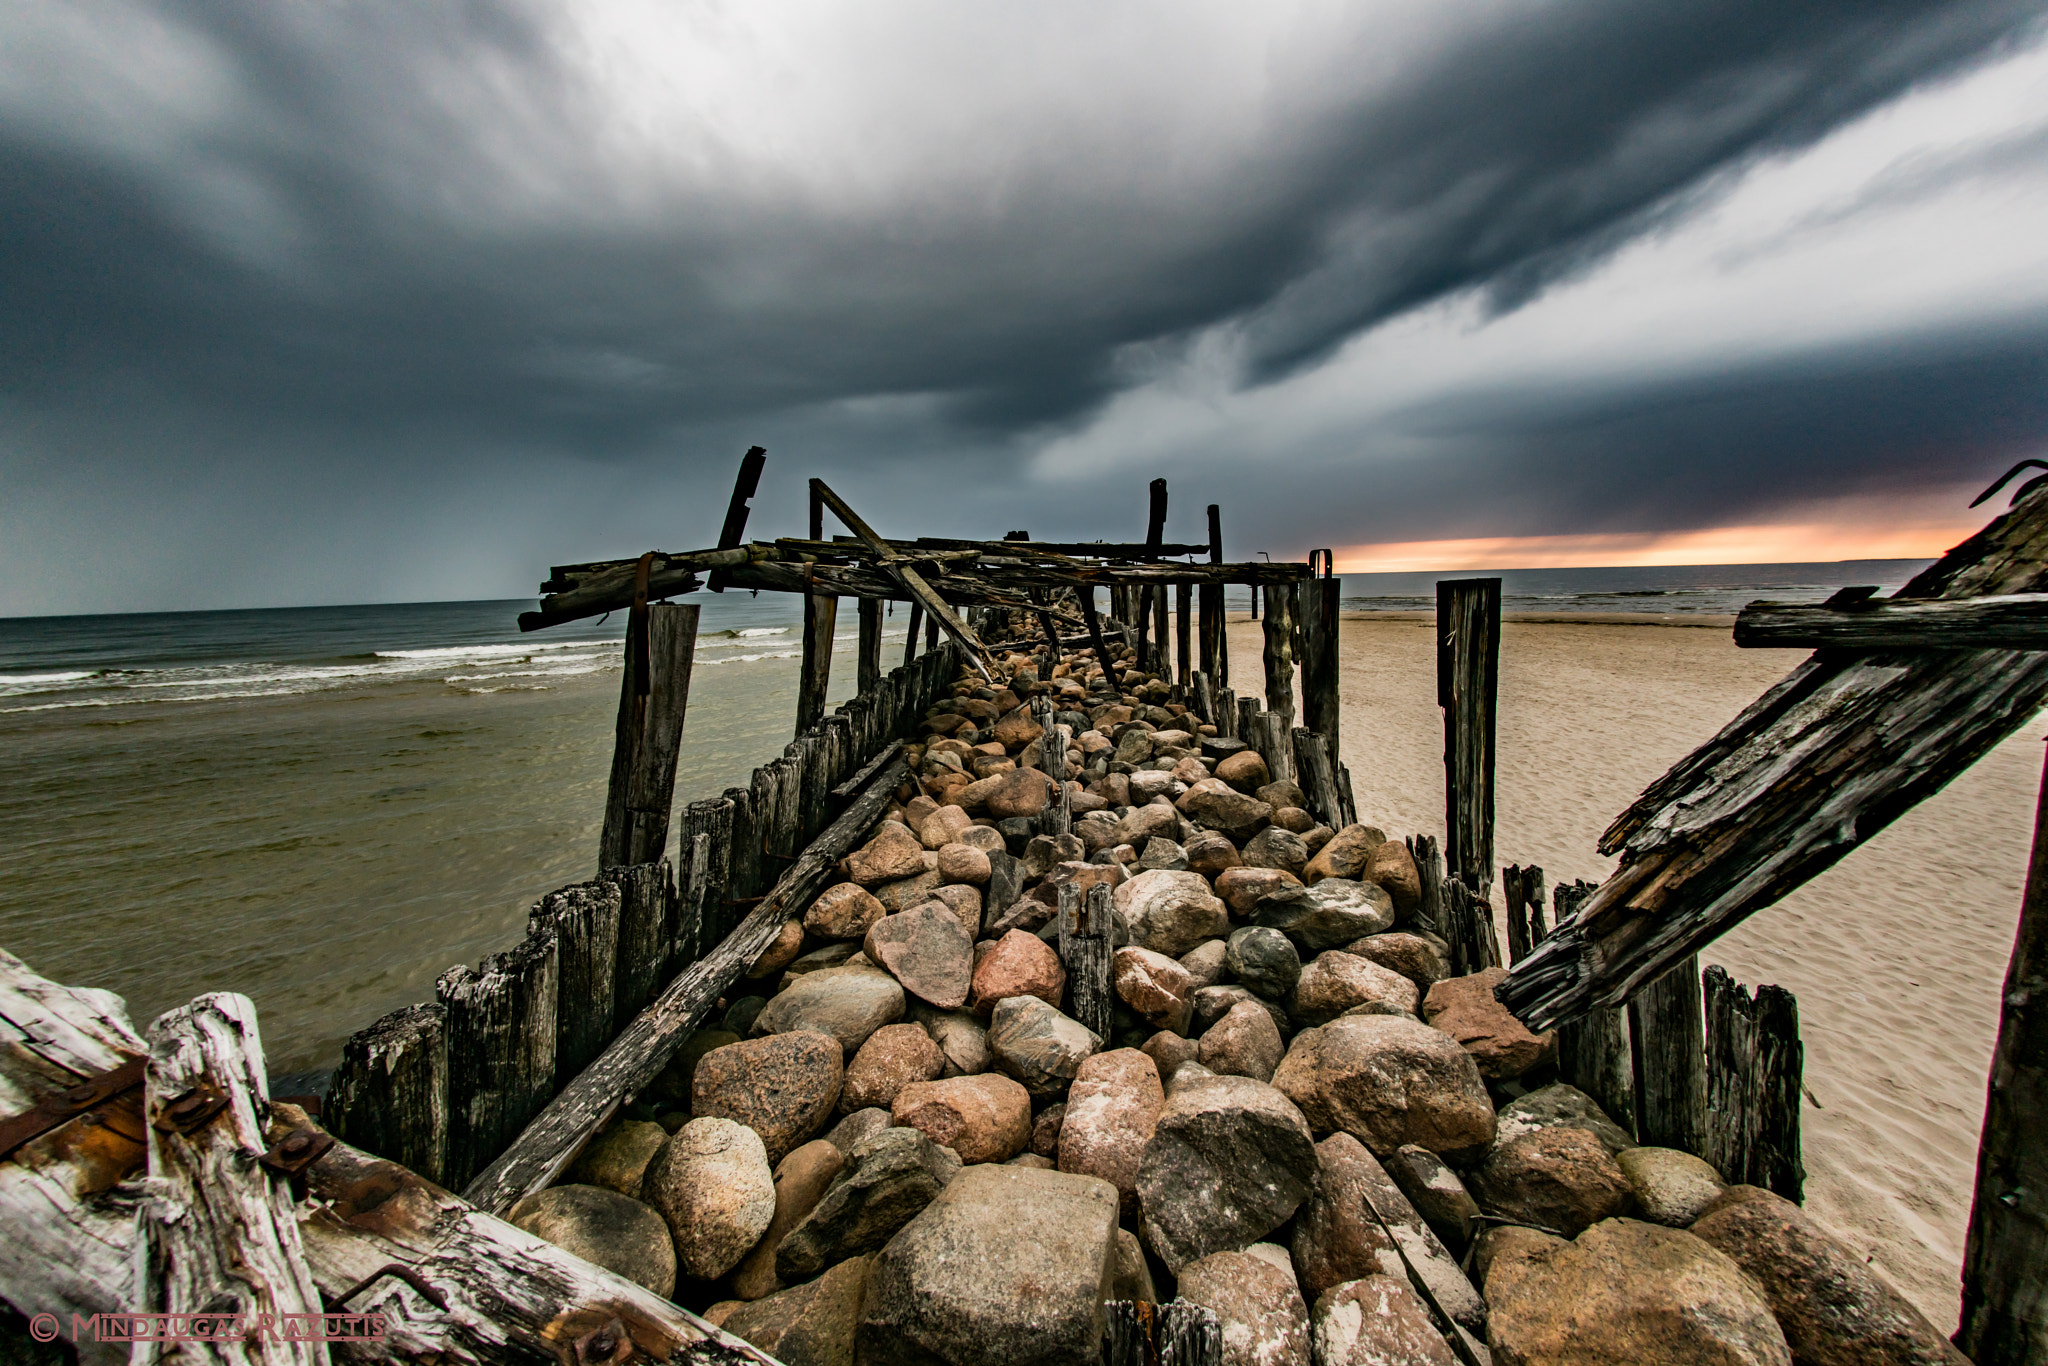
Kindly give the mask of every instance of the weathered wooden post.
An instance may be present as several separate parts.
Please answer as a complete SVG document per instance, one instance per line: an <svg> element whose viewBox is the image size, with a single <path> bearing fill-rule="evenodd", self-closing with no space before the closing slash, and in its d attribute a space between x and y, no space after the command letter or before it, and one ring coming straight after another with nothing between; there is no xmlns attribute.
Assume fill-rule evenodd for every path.
<svg viewBox="0 0 2048 1366"><path fill-rule="evenodd" d="M1295 640L1299 615L1300 585L1292 583L1274 583L1266 587L1267 610L1264 620L1264 655L1267 710L1284 718L1282 728L1291 731L1297 714L1294 697Z"/></svg>
<svg viewBox="0 0 2048 1366"><path fill-rule="evenodd" d="M1690 955L1666 973L1644 985L1628 1003L1639 1139L1646 1144L1680 1149L1698 1155L1702 1153L1705 1094L1705 1045L1701 979L1697 955Z"/></svg>
<svg viewBox="0 0 2048 1366"><path fill-rule="evenodd" d="M825 713L836 621L837 598L807 593L804 598L802 655L795 732L799 736L816 726Z"/></svg>
<svg viewBox="0 0 2048 1366"><path fill-rule="evenodd" d="M670 864L666 861L605 870L599 878L613 887L619 899L616 962L612 998L612 1016L600 1045L631 1020L673 972L695 958L697 947L692 936L685 942L675 921L676 905ZM692 840L686 828L680 842L686 855Z"/></svg>
<svg viewBox="0 0 2048 1366"><path fill-rule="evenodd" d="M535 933L510 950L485 956L478 969L457 964L436 981L437 997L446 1010L450 1133L445 1166L450 1185L465 1183L512 1142L555 1092L559 961L555 938Z"/></svg>
<svg viewBox="0 0 2048 1366"><path fill-rule="evenodd" d="M1520 961L1545 934L1544 917L1545 887L1544 871L1539 867L1510 865L1503 872L1502 879L1506 909L1509 963Z"/></svg>
<svg viewBox="0 0 2048 1366"><path fill-rule="evenodd" d="M1067 929L1065 970L1073 1018L1107 1042L1111 1039L1113 1009L1115 1002L1112 967L1113 949L1111 888L1101 882L1089 887L1084 900L1071 882L1060 886L1060 904L1056 912Z"/></svg>
<svg viewBox="0 0 2048 1366"><path fill-rule="evenodd" d="M2001 999L2000 1029L1992 1063L1964 1261L1961 1321L1955 1344L1981 1366L2034 1366L2048 1359L2048 1143L2042 1139L2048 1128L2048 775L2044 775L2034 842L2015 944Z"/></svg>
<svg viewBox="0 0 2048 1366"><path fill-rule="evenodd" d="M568 1009L556 1008L555 1085L565 1084L601 1052L614 1033L616 991L619 980L620 939L622 900L620 888L610 878L566 887L545 896L529 913L529 936L554 938L557 955L557 1001L570 1003Z"/></svg>
<svg viewBox="0 0 2048 1366"><path fill-rule="evenodd" d="M908 667L916 657L924 613L922 604L913 600L910 605L910 610L903 663L903 667Z"/></svg>
<svg viewBox="0 0 2048 1366"><path fill-rule="evenodd" d="M696 604L644 604L646 560L643 556L640 591L629 620L615 743L600 849L600 869L658 861L665 851L673 802L676 765L683 732L700 609Z"/></svg>
<svg viewBox="0 0 2048 1366"><path fill-rule="evenodd" d="M1633 1136L1636 1132L1636 1111L1632 1049L1625 1027L1626 1007L1601 1007L1557 1027L1559 1079L1591 1095L1618 1125ZM1563 927L1597 888L1595 884L1581 880L1558 884L1552 891L1553 927Z"/></svg>
<svg viewBox="0 0 2048 1366"><path fill-rule="evenodd" d="M1302 664L1302 723L1310 730L1328 738L1334 760L1339 741L1339 684L1340 666L1338 624L1341 581L1335 576L1333 550L1319 549L1310 552L1311 577L1299 587L1303 599L1302 632L1305 649Z"/></svg>
<svg viewBox="0 0 2048 1366"><path fill-rule="evenodd" d="M1094 588L1084 584L1078 591L1079 601L1098 668L1102 671L1105 687L1113 687L1113 666L1108 651L1095 601Z"/></svg>
<svg viewBox="0 0 2048 1366"><path fill-rule="evenodd" d="M1228 687L1229 677L1225 607L1225 585L1218 583L1202 584L1199 591L1200 619L1200 669L1210 676L1212 688ZM1209 555L1210 564L1223 564L1223 554L1219 504L1207 507Z"/></svg>
<svg viewBox="0 0 2048 1366"><path fill-rule="evenodd" d="M1183 703L1190 684L1193 670L1192 651L1192 611L1193 585L1183 582L1175 585L1176 598L1175 613L1175 638L1176 642L1175 681L1183 693Z"/></svg>
<svg viewBox="0 0 2048 1366"><path fill-rule="evenodd" d="M1706 1058L1701 1156L1715 1166L1728 1182L1763 1186L1796 1203L1803 1199L1803 1168L1800 1117L1804 1051L1798 1033L1796 1001L1790 992L1772 985L1759 986L1754 998L1721 967L1713 964L1703 974Z"/></svg>
<svg viewBox="0 0 2048 1366"><path fill-rule="evenodd" d="M330 1131L345 1141L393 1160L434 1183L447 1185L446 1160L449 1131L449 1079L444 1007L439 1002L404 1007L348 1037L326 1101L323 1119Z"/></svg>
<svg viewBox="0 0 2048 1366"><path fill-rule="evenodd" d="M1501 582L1499 578L1438 581L1436 622L1439 706L1444 710L1447 821L1445 853L1448 877L1464 881L1485 901L1492 885L1495 753L1495 717L1497 696Z"/></svg>
<svg viewBox="0 0 2048 1366"><path fill-rule="evenodd" d="M1418 923L1430 932L1442 935L1444 928L1443 890L1444 882L1444 868L1435 836L1415 835L1407 838L1405 844L1417 866L1420 889L1417 916Z"/></svg>
<svg viewBox="0 0 2048 1366"><path fill-rule="evenodd" d="M861 597L858 601L859 636L856 681L856 694L865 695L873 690L881 676L882 613L884 600L874 597Z"/></svg>

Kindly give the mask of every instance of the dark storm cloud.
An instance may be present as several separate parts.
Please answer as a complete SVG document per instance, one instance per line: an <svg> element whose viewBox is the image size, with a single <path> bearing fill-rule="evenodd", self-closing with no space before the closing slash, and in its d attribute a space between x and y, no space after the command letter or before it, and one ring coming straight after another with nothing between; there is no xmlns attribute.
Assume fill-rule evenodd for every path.
<svg viewBox="0 0 2048 1366"><path fill-rule="evenodd" d="M48 481L65 461L96 462L95 482L117 490L122 469L167 463L274 483L264 515L288 518L337 467L404 488L425 463L443 484L554 459L573 471L646 466L654 492L721 480L746 441L787 436L799 464L890 479L900 508L970 503L1000 521L1008 509L930 470L1009 473L1032 439L1076 425L1204 334L1231 336L1248 383L1294 375L1384 319L1465 291L1512 309L1685 212L1755 158L1807 143L1917 84L1970 67L2034 33L2042 7L2017 0L1862 0L1790 6L1765 0L1608 0L1446 11L1398 43L1354 17L1283 62L1231 146L1183 148L1185 175L1156 174L1160 139L1114 126L1077 129L1011 109L1022 130L988 140L981 179L954 184L943 170L899 202L876 204L757 171L715 145L672 185L647 171L660 211L637 210L592 149L608 92L563 55L559 12L511 0L337 11L224 2L161 8L157 21L224 68L201 114L172 99L84 113L58 96L0 104L0 416L18 437L0 456ZM1700 376L1665 391L1498 398L1493 417L1404 415L1443 449L1415 490L1478 472L1531 508L1593 524L1743 503L1834 479L1892 478L2048 431L2027 386L2041 336L1933 338L1929 355L1867 351L1808 366ZM1857 457L1871 411L1896 411L1879 454ZM81 70L167 60L71 48ZM580 507L560 513L617 535L640 521ZM1004 487L1018 516L1053 504L1057 490ZM1352 510L1376 528L1421 492ZM169 438L91 444L110 425ZM1965 374L1942 366L1973 346L1992 359ZM551 186L545 208L521 196L525 172ZM1248 486L1248 522L1279 520Z"/></svg>

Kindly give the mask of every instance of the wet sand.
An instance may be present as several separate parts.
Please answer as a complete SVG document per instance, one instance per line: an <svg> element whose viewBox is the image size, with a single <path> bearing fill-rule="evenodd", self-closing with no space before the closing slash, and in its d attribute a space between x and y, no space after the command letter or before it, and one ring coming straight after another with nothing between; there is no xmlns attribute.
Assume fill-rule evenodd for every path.
<svg viewBox="0 0 2048 1366"><path fill-rule="evenodd" d="M1702 954L1751 986L1768 981L1790 988L1799 1000L1809 1096L1803 1115L1808 1209L1859 1250L1946 1332L1957 1323L1961 1257L2000 988L2014 938L2042 760L2042 724L2036 719L1950 786L1778 906L1754 916ZM1725 618L1513 618L1503 626L1498 757L1496 863L1540 864L1551 879L1604 879L1614 865L1594 848L1601 831L1641 790L1804 657L1799 651L1736 650ZM1435 701L1432 623L1418 615L1350 616L1341 624L1342 754L1352 774L1361 819L1395 834L1443 832L1442 724ZM1232 674L1241 691L1261 686L1260 627L1246 620L1231 625Z"/></svg>

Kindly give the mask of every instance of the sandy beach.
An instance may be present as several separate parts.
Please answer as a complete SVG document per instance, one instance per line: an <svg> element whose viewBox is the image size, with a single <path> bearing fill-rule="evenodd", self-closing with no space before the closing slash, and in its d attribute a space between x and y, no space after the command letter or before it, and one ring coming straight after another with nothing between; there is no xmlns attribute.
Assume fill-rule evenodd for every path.
<svg viewBox="0 0 2048 1366"><path fill-rule="evenodd" d="M1775 982L1797 993L1806 1051L1805 1153L1808 1209L1857 1248L1946 1332L1957 1323L1960 1265L2000 987L2013 942L2041 766L2041 725L2033 722L1949 787L1782 904L1750 919L1702 955L1750 985ZM1724 618L1511 619L1502 629L1496 861L1540 864L1552 879L1603 879L1614 866L1594 849L1601 830L1638 792L1802 659L1801 653L1735 649ZM1394 834L1443 832L1442 725L1434 694L1433 626L1425 617L1348 615L1342 625L1342 753L1352 775L1361 818ZM1231 625L1232 675L1240 690L1260 685L1261 628L1247 620Z"/></svg>

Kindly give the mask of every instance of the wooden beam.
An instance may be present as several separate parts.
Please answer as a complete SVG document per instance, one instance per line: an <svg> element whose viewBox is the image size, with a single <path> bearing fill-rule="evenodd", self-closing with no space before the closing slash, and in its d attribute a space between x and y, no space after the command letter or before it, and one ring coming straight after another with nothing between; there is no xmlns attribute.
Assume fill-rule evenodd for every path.
<svg viewBox="0 0 2048 1366"><path fill-rule="evenodd" d="M810 481L813 490L848 528L869 544L889 572L922 603L931 619L943 627L967 652L969 660L988 682L993 683L992 661L976 637L914 569L898 563L900 557L849 505L820 480L814 478Z"/></svg>
<svg viewBox="0 0 2048 1366"><path fill-rule="evenodd" d="M1484 901L1492 884L1495 754L1495 717L1497 696L1501 581L1497 578L1438 581L1436 614L1438 701L1444 712L1447 817L1445 853L1448 877L1464 881Z"/></svg>
<svg viewBox="0 0 2048 1366"><path fill-rule="evenodd" d="M1600 852L1621 857L1620 866L1570 924L1555 932L1515 968L1496 994L1526 1024L1543 1030L1598 1005L1614 1005L1748 916L1777 902L1940 788L2034 716L2048 698L2048 656L2041 652L1946 649L1816 654L1653 785L1604 834ZM1894 599L1965 598L2033 592L2048 578L2048 485L2023 493L2013 508L1907 584Z"/></svg>
<svg viewBox="0 0 2048 1366"><path fill-rule="evenodd" d="M754 445L743 456L717 546L721 549L741 547L750 511L750 499L757 491L760 477L765 465L766 453L763 448ZM726 576L718 572L712 572L710 587L713 592L723 592L728 583Z"/></svg>
<svg viewBox="0 0 2048 1366"><path fill-rule="evenodd" d="M1168 494L1167 481L1163 478L1155 478L1149 484L1149 511L1144 557L1149 560L1158 560L1164 552L1163 534L1168 504Z"/></svg>
<svg viewBox="0 0 2048 1366"><path fill-rule="evenodd" d="M145 1107L149 1180L137 1217L136 1281L127 1307L146 1313L190 1314L231 1312L279 1325L278 1332L253 1331L217 1359L263 1366L311 1366L328 1361L325 1343L285 1332L288 1316L319 1316L324 1307L303 1249L289 1182L277 1180L251 1157L271 1147L264 1131L270 1099L253 1003L235 993L214 993L162 1015L150 1028ZM193 1359L169 1343L141 1343L131 1362Z"/></svg>
<svg viewBox="0 0 2048 1366"><path fill-rule="evenodd" d="M2048 1360L2048 1143L2042 1140L2048 1128L2048 775L2044 773L2031 858L2015 943L2001 998L2000 1027L1992 1061L1964 1259L1961 1325L1954 1342L1967 1356L1983 1366L2016 1366Z"/></svg>
<svg viewBox="0 0 2048 1366"><path fill-rule="evenodd" d="M1193 669L1192 656L1192 605L1193 587L1185 582L1175 585L1175 642L1176 646L1175 679L1177 686L1184 691L1190 686Z"/></svg>
<svg viewBox="0 0 2048 1366"><path fill-rule="evenodd" d="M773 889L712 951L679 975L661 996L614 1039L603 1055L551 1100L506 1149L465 1189L465 1197L484 1209L498 1213L553 1180L618 1106L644 1089L678 1051L716 1000L751 966L790 918L799 915L830 879L833 865L862 842L910 771L899 754L869 782L867 789L779 877Z"/></svg>
<svg viewBox="0 0 2048 1366"><path fill-rule="evenodd" d="M1200 620L1200 670L1209 675L1212 689L1221 690L1229 686L1228 655L1224 590L1223 584L1203 584L1198 587ZM1207 508L1209 562L1213 565L1223 564L1223 552L1219 505L1211 504Z"/></svg>
<svg viewBox="0 0 2048 1366"><path fill-rule="evenodd" d="M700 609L696 604L657 604L635 613L629 625L612 764L600 843L599 868L630 866L659 860L665 852L673 802L676 768L685 721Z"/></svg>
<svg viewBox="0 0 2048 1366"><path fill-rule="evenodd" d="M1332 552L1326 549L1312 552L1311 566L1321 559L1327 571L1299 586L1303 601L1302 720L1306 727L1328 738L1334 754L1338 746L1340 717L1339 694L1340 659L1338 633L1338 615L1341 581L1334 575Z"/></svg>
<svg viewBox="0 0 2048 1366"><path fill-rule="evenodd" d="M1930 599L1845 600L1841 605L1752 602L1743 608L1734 627L1735 644L1744 648L1871 649L1987 649L2048 650L2048 593L2019 593L1960 600Z"/></svg>

